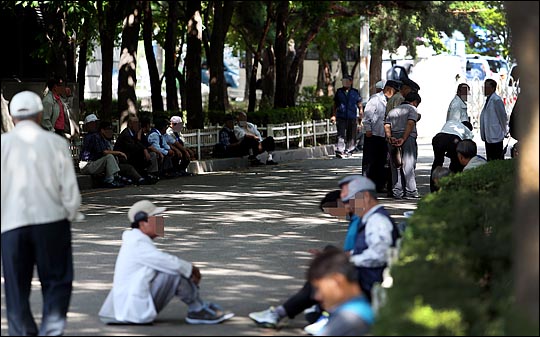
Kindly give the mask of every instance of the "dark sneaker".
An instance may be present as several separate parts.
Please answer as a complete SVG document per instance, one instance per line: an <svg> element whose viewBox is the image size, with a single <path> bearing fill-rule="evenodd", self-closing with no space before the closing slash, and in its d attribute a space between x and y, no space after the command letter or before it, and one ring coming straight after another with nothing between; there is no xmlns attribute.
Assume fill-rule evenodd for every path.
<svg viewBox="0 0 540 337"><path fill-rule="evenodd" d="M125 185L119 182L115 181L111 182L105 182L103 183L103 187L108 188L120 188L125 187Z"/></svg>
<svg viewBox="0 0 540 337"><path fill-rule="evenodd" d="M264 165L260 160L256 159L255 160L251 160L250 162L250 166L259 166Z"/></svg>
<svg viewBox="0 0 540 337"><path fill-rule="evenodd" d="M266 165L277 165L278 163L272 160L267 160L266 163Z"/></svg>
<svg viewBox="0 0 540 337"><path fill-rule="evenodd" d="M412 200L416 200L421 199L421 196L418 194L414 194L410 195L405 195L404 199Z"/></svg>
<svg viewBox="0 0 540 337"><path fill-rule="evenodd" d="M229 319L233 317L235 313L227 313L221 310L217 310L217 306L210 305L205 307L197 312L189 312L186 318L186 322L190 324L217 324Z"/></svg>
<svg viewBox="0 0 540 337"><path fill-rule="evenodd" d="M341 152L340 151L336 151L335 154L336 158L343 158L343 156Z"/></svg>

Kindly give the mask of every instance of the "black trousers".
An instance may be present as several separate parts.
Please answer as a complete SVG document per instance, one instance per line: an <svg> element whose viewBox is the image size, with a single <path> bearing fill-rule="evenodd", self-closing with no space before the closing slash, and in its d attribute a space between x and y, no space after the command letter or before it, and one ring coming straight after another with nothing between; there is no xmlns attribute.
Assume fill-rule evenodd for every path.
<svg viewBox="0 0 540 337"><path fill-rule="evenodd" d="M62 220L57 222L21 227L1 234L1 246L5 285L6 308L8 324L8 331L11 336L36 335L62 335L64 328L72 290L73 272L73 266L70 221ZM38 275L41 283L43 300L43 317L39 332L32 314L29 301L34 265L37 265Z"/></svg>
<svg viewBox="0 0 540 337"><path fill-rule="evenodd" d="M450 163L449 168L452 173L462 172L464 167L461 165L458 159L456 150L458 142L462 139L456 135L444 133L437 133L432 139L432 146L434 154L434 160L432 164L430 179L430 188L431 192L435 192L436 188L433 181L432 176L434 169L438 166L443 166L445 158L446 157L450 158Z"/></svg>
<svg viewBox="0 0 540 337"><path fill-rule="evenodd" d="M302 289L288 299L283 305L287 313L287 316L292 319L305 310L316 304L320 303L314 299L314 289L310 282L306 282L302 288Z"/></svg>
<svg viewBox="0 0 540 337"><path fill-rule="evenodd" d="M362 174L372 180L376 185L377 190L380 191L385 188L386 180L386 176L385 167L388 149L385 137L373 136L364 138L362 165Z"/></svg>
<svg viewBox="0 0 540 337"><path fill-rule="evenodd" d="M487 161L496 160L502 160L504 159L503 146L503 141L495 143L489 143L485 142L485 147L486 151Z"/></svg>
<svg viewBox="0 0 540 337"><path fill-rule="evenodd" d="M273 137L268 137L264 139L261 143L262 150L259 149L259 141L252 138L245 137L238 146L225 148L222 144L218 144L214 147L214 151L215 157L222 158L237 157L241 157L249 154L251 148L253 156L255 156L264 152L271 152L275 150L275 142Z"/></svg>

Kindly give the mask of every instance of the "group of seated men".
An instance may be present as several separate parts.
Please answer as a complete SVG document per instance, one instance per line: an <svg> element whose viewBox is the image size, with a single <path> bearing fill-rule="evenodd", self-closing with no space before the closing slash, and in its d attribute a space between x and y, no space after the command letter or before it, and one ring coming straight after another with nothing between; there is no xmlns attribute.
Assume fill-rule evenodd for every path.
<svg viewBox="0 0 540 337"><path fill-rule="evenodd" d="M236 125L234 116L229 114L225 116L223 128L219 131L219 141L214 147L213 155L217 158L224 158L248 156L249 161L252 166L264 165L256 156L267 151L268 155L265 165L273 165L277 164L273 159L273 152L275 148L275 143L273 137L269 137L263 138L256 125L247 121L247 114L241 111L236 118Z"/></svg>
<svg viewBox="0 0 540 337"><path fill-rule="evenodd" d="M156 120L152 129L149 118L140 118L131 114L127 121L127 127L120 133L116 142L112 144L113 132L111 123L99 120L95 114L91 114L85 117L85 126L87 133L84 137L81 151L80 160L81 173L96 176L102 178L101 185L105 187L121 187L133 183L140 185L156 183L160 178L171 178L192 175L186 170L191 160L196 159L193 151L185 146L181 136L181 132L183 125L181 117L173 116L169 122L164 119Z"/></svg>

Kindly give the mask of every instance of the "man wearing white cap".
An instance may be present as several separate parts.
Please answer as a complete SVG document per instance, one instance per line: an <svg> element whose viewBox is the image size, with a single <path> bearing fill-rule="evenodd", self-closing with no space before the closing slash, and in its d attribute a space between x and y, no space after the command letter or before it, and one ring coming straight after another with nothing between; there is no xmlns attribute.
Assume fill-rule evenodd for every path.
<svg viewBox="0 0 540 337"><path fill-rule="evenodd" d="M187 168L189 165L190 161L195 159L195 153L190 149L186 147L184 141L183 136L181 132L183 128L183 122L181 116L172 116L170 120L170 124L166 131L167 137L167 142L171 147L180 153L180 163L178 169L180 174L184 176L192 174L187 172Z"/></svg>
<svg viewBox="0 0 540 337"><path fill-rule="evenodd" d="M225 312L216 304L203 301L200 297L199 290L201 275L199 268L190 263L175 256L158 250L152 240L157 237L156 228L153 224L152 217L165 211L165 207L157 207L148 200L142 200L135 203L128 212L128 218L131 223L131 229L124 232L122 236L122 243L115 266L113 287L106 299L99 313L100 319L105 323L134 323L138 324L151 323L175 295L188 305L188 313L185 321L190 324L216 324L232 318L235 314Z"/></svg>
<svg viewBox="0 0 540 337"><path fill-rule="evenodd" d="M356 228L349 228L348 233L357 233L354 241L354 246L350 251L350 261L354 263L358 270L359 280L362 291L370 300L372 287L375 282L382 282L383 278L383 272L387 264L389 247L394 246L399 235L399 230L384 207L378 204L375 184L368 178L358 175L354 175L343 178L339 183L341 190L341 199L348 211L360 218Z"/></svg>
<svg viewBox="0 0 540 337"><path fill-rule="evenodd" d="M382 91L383 91L384 87L385 81L381 80L382 81L378 81L375 85L376 93L378 93Z"/></svg>
<svg viewBox="0 0 540 337"><path fill-rule="evenodd" d="M10 111L15 127L12 131L1 136L1 245L8 328L9 335L63 335L72 290L73 268L70 221L75 219L81 200L72 158L67 141L63 138L53 133L45 131L41 126L43 107L41 98L34 92L24 91L13 96L10 103ZM43 302L43 317L39 330L33 318L29 301L34 265L37 265L38 275L42 286Z"/></svg>

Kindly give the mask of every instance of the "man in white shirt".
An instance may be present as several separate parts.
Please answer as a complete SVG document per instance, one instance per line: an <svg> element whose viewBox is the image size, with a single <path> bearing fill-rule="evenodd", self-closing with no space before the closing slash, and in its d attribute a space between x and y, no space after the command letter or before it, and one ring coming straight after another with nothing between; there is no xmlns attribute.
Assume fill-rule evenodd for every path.
<svg viewBox="0 0 540 337"><path fill-rule="evenodd" d="M265 165L273 165L278 164L273 161L273 152L275 148L275 143L273 137L268 137L264 139L258 130L256 125L247 121L247 114L244 112L240 112L237 116L237 124L234 128L234 132L237 139L241 144L240 146L247 149L249 152L249 160L253 166L263 165L256 156L266 151L269 154Z"/></svg>
<svg viewBox="0 0 540 337"><path fill-rule="evenodd" d="M167 210L163 207L157 207L148 200L141 200L133 205L128 212L128 218L131 223L131 229L124 232L122 236L122 243L115 266L113 286L104 303L99 313L100 319L105 323L126 323L143 324L153 322L157 315L169 302L175 295L188 305L188 314L185 321L190 324L216 324L233 317L234 313L226 313L217 304L205 302L199 296L199 285L201 278L200 270L191 263L157 249L152 240L157 237L156 228L153 224L152 217Z"/></svg>
<svg viewBox="0 0 540 337"><path fill-rule="evenodd" d="M1 136L1 236L2 263L5 290L8 331L10 335L63 335L72 290L73 268L70 221L76 218L81 199L72 158L67 141L59 135L46 131L40 126L43 109L42 99L36 94L29 91L24 91L15 95L10 102L10 112L16 127L12 131ZM34 265L37 265L38 275L42 286L43 302L43 316L41 326L38 328L33 318L29 301Z"/></svg>
<svg viewBox="0 0 540 337"><path fill-rule="evenodd" d="M503 145L503 140L508 134L508 119L505 106L500 96L496 95L497 82L492 79L487 79L484 83L484 91L486 98L486 102L480 114L480 132L481 138L485 143L486 155L488 161L493 160L504 160Z"/></svg>
<svg viewBox="0 0 540 337"><path fill-rule="evenodd" d="M470 121L467 110L467 105L468 97L470 94L470 87L465 83L459 83L456 94L450 104L447 113L446 121L454 120L460 122L466 121Z"/></svg>

